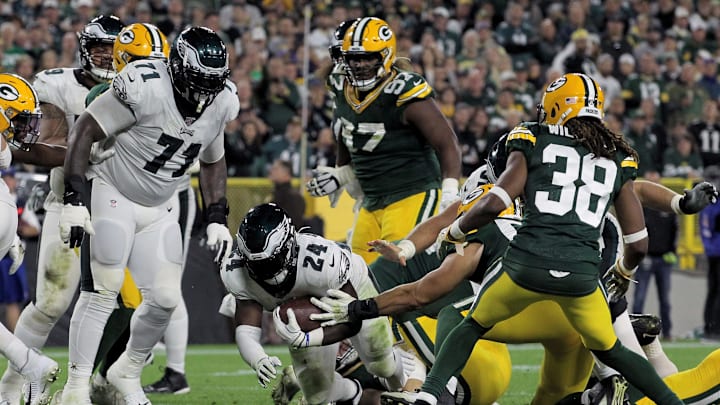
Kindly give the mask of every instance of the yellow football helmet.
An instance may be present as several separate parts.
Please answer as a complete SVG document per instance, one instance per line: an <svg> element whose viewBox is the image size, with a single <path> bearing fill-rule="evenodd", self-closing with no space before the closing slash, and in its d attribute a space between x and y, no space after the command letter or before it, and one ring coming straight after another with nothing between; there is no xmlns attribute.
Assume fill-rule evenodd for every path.
<svg viewBox="0 0 720 405"><path fill-rule="evenodd" d="M169 44L164 34L155 26L151 24L135 23L124 27L117 36L114 42L113 49L113 65L118 73L130 62L140 59L162 59L167 61L170 50Z"/></svg>
<svg viewBox="0 0 720 405"><path fill-rule="evenodd" d="M553 125L563 125L569 120L576 117L591 117L602 120L604 116L604 93L598 83L588 75L575 73L569 73L560 77L548 85L545 89L539 109L538 121Z"/></svg>
<svg viewBox="0 0 720 405"><path fill-rule="evenodd" d="M342 45L342 55L348 71L351 84L361 91L368 91L375 87L391 70L396 58L397 45L395 36L388 23L378 17L366 17L355 21L345 34ZM360 60L366 60L370 58L377 58L377 63L373 65L356 63Z"/></svg>
<svg viewBox="0 0 720 405"><path fill-rule="evenodd" d="M0 131L7 142L21 150L27 151L37 141L39 134L40 121L42 116L39 99L35 91L27 81L16 74L1 73L0 78Z"/></svg>
<svg viewBox="0 0 720 405"><path fill-rule="evenodd" d="M469 211L475 203L476 203L482 198L488 195L488 193L495 184L489 183L480 185L462 197L461 205L458 208L457 215L458 217ZM515 203L509 206L504 210L498 214L498 217L513 215L515 215L517 211L516 209L517 201Z"/></svg>

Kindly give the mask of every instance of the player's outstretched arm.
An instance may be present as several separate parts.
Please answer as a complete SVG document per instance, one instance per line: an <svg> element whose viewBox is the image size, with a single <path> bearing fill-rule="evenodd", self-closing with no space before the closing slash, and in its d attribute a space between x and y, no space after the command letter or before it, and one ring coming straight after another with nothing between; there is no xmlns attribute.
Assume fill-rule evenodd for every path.
<svg viewBox="0 0 720 405"><path fill-rule="evenodd" d="M718 192L716 188L712 183L706 182L701 182L695 185L692 189L684 190L684 194L679 194L658 183L638 179L635 183L635 193L643 206L665 212L674 212L679 215L688 214L686 215L694 214L700 211L708 205L716 203L718 198Z"/></svg>
<svg viewBox="0 0 720 405"><path fill-rule="evenodd" d="M204 201L206 202L206 217L208 224L206 229L207 239L207 243L215 252L214 262L220 269L224 269L230 257L232 250L233 239L227 226L227 217L229 210L226 198L227 168L224 156L212 163L208 163L200 162L200 170L199 179Z"/></svg>
<svg viewBox="0 0 720 405"><path fill-rule="evenodd" d="M369 241L367 245L371 246L371 251L375 251L381 254L387 259L399 263L405 267L408 260L414 256L417 250L424 250L431 246L436 240L438 233L444 228L451 224L455 218L460 201L456 201L450 205L437 215L429 218L419 224L410 232L406 238L400 241L396 245L384 240L377 240Z"/></svg>
<svg viewBox="0 0 720 405"><path fill-rule="evenodd" d="M381 316L401 313L422 307L440 298L451 291L463 280L475 271L485 246L479 243L471 243L465 249L465 255L451 254L444 260L439 268L430 272L418 280L411 283L399 285L373 298L363 300L359 300L339 290L328 290L328 296L320 299L311 298L311 302L326 312L321 314L311 314L309 319L322 321L324 325L333 325L344 322L356 322Z"/></svg>

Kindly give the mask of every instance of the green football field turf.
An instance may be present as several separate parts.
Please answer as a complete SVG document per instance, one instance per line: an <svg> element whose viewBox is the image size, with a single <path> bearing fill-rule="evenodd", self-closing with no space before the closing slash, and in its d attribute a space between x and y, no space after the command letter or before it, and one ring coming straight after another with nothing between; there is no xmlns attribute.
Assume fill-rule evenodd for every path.
<svg viewBox="0 0 720 405"><path fill-rule="evenodd" d="M270 397L271 389L263 389L258 384L254 372L243 362L234 345L198 345L189 347L186 368L191 392L184 395L149 395L153 405L176 404L198 405L227 404L260 405L273 404ZM513 366L510 387L499 401L500 405L529 404L538 380L538 371L542 356L542 351L539 345L523 345L510 347ZM664 344L665 351L681 370L694 366L720 345L694 342L674 342ZM156 356L153 364L145 368L142 379L144 384L153 382L161 376L164 363L164 353L160 352ZM59 362L63 370L60 378L54 385L53 390L57 390L63 385L66 378L67 351L57 348L49 348L45 352ZM265 348L269 354L279 356L285 365L290 364L286 347L274 346ZM4 371L5 363L1 362L0 369Z"/></svg>

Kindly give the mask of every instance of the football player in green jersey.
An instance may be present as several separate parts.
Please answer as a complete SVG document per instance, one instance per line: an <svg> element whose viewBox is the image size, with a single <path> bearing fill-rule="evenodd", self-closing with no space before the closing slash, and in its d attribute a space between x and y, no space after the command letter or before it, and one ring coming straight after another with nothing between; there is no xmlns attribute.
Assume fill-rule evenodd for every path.
<svg viewBox="0 0 720 405"><path fill-rule="evenodd" d="M448 379L463 367L457 351L469 352L469 348L496 324L518 313L530 305L542 301L551 301L558 304L587 347L599 360L620 372L637 388L658 404L683 404L659 377L647 360L625 348L618 340L612 328L610 315L603 290L598 282L600 225L612 201L624 235L624 252L610 271L614 276L609 284L621 284L631 276L647 250L647 231L644 224L641 206L632 188L637 168L636 154L621 136L610 131L602 124L604 95L595 81L584 74L565 74L548 85L542 99L539 123L523 123L511 131L506 144L508 155L507 167L487 196L439 235L452 243L465 243L467 230L476 229L490 222L518 196L523 194L526 202L523 222L502 259L489 270L474 307L469 314L450 334L441 348L436 362L414 403L435 404Z"/></svg>
<svg viewBox="0 0 720 405"><path fill-rule="evenodd" d="M365 197L354 228L351 244L354 252L359 254L370 264L378 255L369 251L366 241L377 239L397 240L403 237L418 223L434 214L440 205L442 209L458 198L458 179L461 175L460 150L456 136L434 101L432 89L423 77L413 72L399 69L396 62L397 43L395 35L385 21L375 17L365 17L354 22L345 34L342 46L343 65L330 73L327 83L335 101L334 128L338 142L338 156L335 168L317 168L306 187L312 196L330 195L357 179Z"/></svg>

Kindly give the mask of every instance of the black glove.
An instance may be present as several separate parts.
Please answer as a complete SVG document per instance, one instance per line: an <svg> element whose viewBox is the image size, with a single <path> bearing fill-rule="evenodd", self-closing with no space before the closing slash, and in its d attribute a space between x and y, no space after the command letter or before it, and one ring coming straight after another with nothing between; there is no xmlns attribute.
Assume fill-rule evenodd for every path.
<svg viewBox="0 0 720 405"><path fill-rule="evenodd" d="M684 190L684 194L679 203L680 210L685 214L694 214L700 211L708 205L716 203L718 198L718 192L716 188L711 182L703 182L699 183L689 190Z"/></svg>
<svg viewBox="0 0 720 405"><path fill-rule="evenodd" d="M379 317L379 311L377 303L374 299L370 298L371 299L359 300L354 300L348 304L348 322L354 322L361 321L367 319L373 319Z"/></svg>

